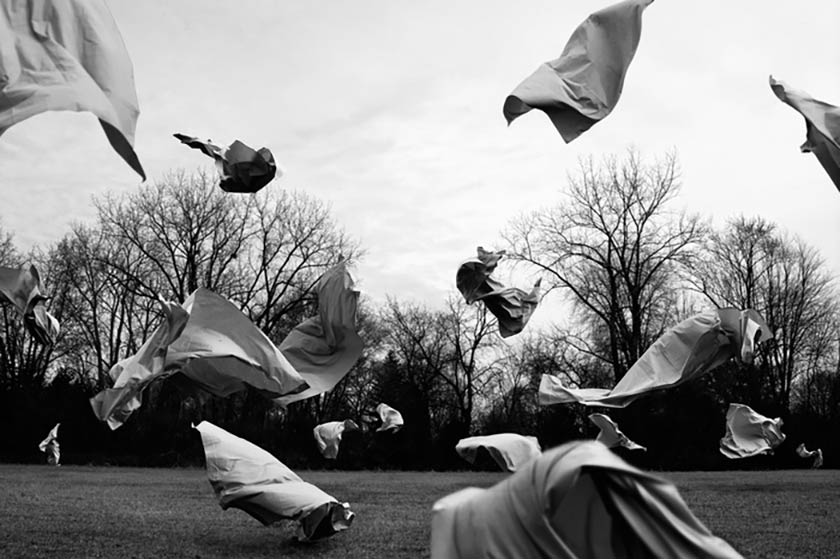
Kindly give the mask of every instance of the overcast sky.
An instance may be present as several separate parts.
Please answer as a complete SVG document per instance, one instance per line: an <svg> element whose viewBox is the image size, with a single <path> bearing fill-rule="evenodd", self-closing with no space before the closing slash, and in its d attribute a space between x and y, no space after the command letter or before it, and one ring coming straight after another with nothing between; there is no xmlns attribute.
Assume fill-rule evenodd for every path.
<svg viewBox="0 0 840 559"><path fill-rule="evenodd" d="M499 247L499 231L518 213L553 204L580 156L623 153L631 144L649 158L675 148L681 161L683 186L677 205L712 217L717 225L738 214L762 216L819 248L835 275L840 275L840 195L813 155L798 152L805 135L804 119L772 95L768 74L831 104L840 105L840 2L829 0L786 2L713 0L698 2L658 0L645 10L640 44L615 112L570 144L565 144L544 114L534 110L507 127L501 111L504 98L542 62L558 57L575 26L608 3L590 0L511 1L292 0L109 0L110 7L132 58L141 111L135 146L151 182L173 168L210 168L211 160L170 136L178 131L224 144L239 139L255 148L268 146L287 173L266 188L300 189L329 202L338 220L368 251L356 272L361 289L377 300L389 294L437 305L454 287L455 269L478 246ZM92 196L136 190L140 178L112 151L93 115L49 112L16 125L0 138L0 219L22 248L53 243L66 234L72 220L93 221ZM537 312L536 323L552 322Z"/></svg>

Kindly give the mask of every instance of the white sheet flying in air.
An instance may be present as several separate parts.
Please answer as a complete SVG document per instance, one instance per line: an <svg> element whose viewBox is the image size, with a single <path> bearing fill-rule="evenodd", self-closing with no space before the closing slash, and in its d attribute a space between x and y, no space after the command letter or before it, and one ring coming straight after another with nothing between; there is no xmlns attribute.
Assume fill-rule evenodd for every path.
<svg viewBox="0 0 840 559"><path fill-rule="evenodd" d="M382 424L376 430L377 432L388 431L395 433L401 429L404 424L403 418L400 412L384 403L380 403L377 407L376 410L382 422Z"/></svg>
<svg viewBox="0 0 840 559"><path fill-rule="evenodd" d="M477 436L461 439L456 446L456 452L463 458L471 463L475 463L480 448L484 448L503 471L515 472L523 465L540 456L541 448L536 437L509 433L500 433L486 436Z"/></svg>
<svg viewBox="0 0 840 559"><path fill-rule="evenodd" d="M297 520L300 524L298 534L299 539L307 541L323 538L350 527L355 515L350 511L348 503L341 503L317 487L305 481L265 450L206 421L202 421L195 429L200 431L205 453L208 478L222 509L239 508L267 526L281 519Z"/></svg>
<svg viewBox="0 0 840 559"><path fill-rule="evenodd" d="M823 457L822 450L818 448L814 451L808 451L803 442L796 449L797 455L802 458L813 458L812 468L816 469L821 467L823 464Z"/></svg>
<svg viewBox="0 0 840 559"><path fill-rule="evenodd" d="M829 176L837 189L840 190L840 108L815 99L805 92L791 88L784 82L775 80L771 75L769 80L772 91L779 99L793 108L804 117L806 124L806 141L799 147L802 152L810 152L814 154Z"/></svg>
<svg viewBox="0 0 840 559"><path fill-rule="evenodd" d="M575 402L591 406L624 407L636 399L653 390L673 387L703 375L709 372L733 357L745 363L752 363L756 344L772 337L772 333L758 313L750 309L743 311L727 308L706 311L685 320L665 333L653 343L612 389L591 388L577 389L566 388L556 376L543 374L539 390L539 401L541 405L548 405Z"/></svg>
<svg viewBox="0 0 840 559"><path fill-rule="evenodd" d="M595 440L610 448L621 446L630 450L640 450L647 451L646 447L639 445L630 439L620 430L615 422L609 417L603 414L597 413L588 416L591 422L599 427L600 431Z"/></svg>
<svg viewBox="0 0 840 559"><path fill-rule="evenodd" d="M313 430L313 434L320 452L326 459L336 459L339 450L339 446L344 432L359 430L359 426L353 421L348 419L343 421L335 421L317 425Z"/></svg>
<svg viewBox="0 0 840 559"><path fill-rule="evenodd" d="M45 453L48 464L53 465L59 465L60 459L60 446L58 440L58 430L61 423L57 423L51 430L47 436L39 445L39 450Z"/></svg>
<svg viewBox="0 0 840 559"><path fill-rule="evenodd" d="M104 0L4 0L0 6L0 136L13 125L45 111L88 111L96 116L114 150L145 180L144 171L133 149L135 132L139 111L132 64L117 26Z"/></svg>
<svg viewBox="0 0 840 559"><path fill-rule="evenodd" d="M48 298L41 294L41 285L39 273L33 265L26 265L20 268L14 268L0 267L0 303L7 302L13 305L23 317L24 325L27 331L39 343L43 345L53 345L60 331L59 323L46 309L44 303Z"/></svg>
<svg viewBox="0 0 840 559"><path fill-rule="evenodd" d="M630 466L601 443L593 441L575 441L547 451L498 484L488 489L468 488L452 494L436 502L433 508L431 534L431 559L551 558L556 559L600 559L612 557L702 557L710 559L732 559L742 557L724 541L714 536L691 512L672 483Z"/></svg>
<svg viewBox="0 0 840 559"><path fill-rule="evenodd" d="M309 386L305 390L275 399L281 405L313 397L330 390L349 372L362 354L364 344L356 330L356 317L359 293L354 288L354 281L347 269L346 262L342 261L323 275L317 285L319 314L302 322L288 334L279 347L284 356Z"/></svg>
<svg viewBox="0 0 840 559"><path fill-rule="evenodd" d="M116 376L114 387L99 393L91 401L95 414L113 429L118 428L141 403L140 396L143 389L155 379L179 372L204 389L218 396L227 396L251 386L272 397L293 393L306 387L306 383L289 363L277 347L243 314L229 301L207 289L201 288L192 293L183 306L171 303L162 306L166 318L135 355L118 363L111 371L112 378Z"/></svg>
<svg viewBox="0 0 840 559"><path fill-rule="evenodd" d="M567 144L611 113L619 100L627 71L637 49L641 34L642 12L654 0L626 0L593 13L575 30L558 59L543 64L529 77L522 82L504 102L503 113L508 123L535 108L546 113Z"/></svg>
<svg viewBox="0 0 840 559"><path fill-rule="evenodd" d="M540 280L536 282L530 293L514 287L507 288L490 276L506 251L490 252L486 251L481 247L477 247L477 257L468 260L461 264L456 274L456 285L468 305L480 300L497 319L500 335L504 338L517 334L522 331L530 319L539 302Z"/></svg>
<svg viewBox="0 0 840 559"><path fill-rule="evenodd" d="M746 405L733 403L729 405L726 417L726 434L720 441L720 452L728 458L733 459L745 458L763 454L772 454L772 450L785 441L785 435L780 431L784 421L780 418L771 419L759 414Z"/></svg>

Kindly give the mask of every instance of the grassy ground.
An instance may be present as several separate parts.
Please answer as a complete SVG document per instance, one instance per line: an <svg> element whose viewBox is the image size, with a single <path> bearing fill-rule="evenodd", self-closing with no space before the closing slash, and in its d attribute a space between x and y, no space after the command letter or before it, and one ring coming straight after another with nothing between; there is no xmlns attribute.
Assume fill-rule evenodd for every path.
<svg viewBox="0 0 840 559"><path fill-rule="evenodd" d="M294 523L265 527L240 510L221 511L202 469L147 469L0 465L0 557L202 558L311 557L344 559L377 557L400 558L428 557L430 509L435 500L464 486L488 486L505 477L501 473L365 472L300 472L302 477L342 500L348 500L357 515L351 530L312 545L293 542ZM717 472L672 473L663 475L675 482L694 513L717 535L723 537L747 557L774 559L801 557L829 559L840 556L840 525L836 511L840 498L840 471Z"/></svg>

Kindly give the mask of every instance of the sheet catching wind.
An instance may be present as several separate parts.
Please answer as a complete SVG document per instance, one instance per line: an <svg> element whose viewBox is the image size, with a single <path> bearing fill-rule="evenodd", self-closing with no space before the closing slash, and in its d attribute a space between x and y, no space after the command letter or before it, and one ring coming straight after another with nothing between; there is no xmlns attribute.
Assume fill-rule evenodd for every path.
<svg viewBox="0 0 840 559"><path fill-rule="evenodd" d="M806 125L806 141L800 146L800 150L805 153L809 152L814 154L827 173L837 189L840 190L840 108L815 99L803 91L793 89L784 82L776 80L770 75L769 81L772 91L783 102L790 106L804 117Z"/></svg>
<svg viewBox="0 0 840 559"><path fill-rule="evenodd" d="M339 450L339 446L344 432L359 430L359 426L353 421L349 419L342 421L335 421L317 425L313 430L313 434L320 452L326 459L336 459Z"/></svg>
<svg viewBox="0 0 840 559"><path fill-rule="evenodd" d="M38 449L46 454L47 463L51 465L58 466L60 461L60 447L58 439L58 430L61 423L57 423L51 430L43 441L39 445Z"/></svg>
<svg viewBox="0 0 840 559"><path fill-rule="evenodd" d="M564 387L560 379L553 375L543 375L539 389L539 401L541 405L569 403L618 408L626 406L638 398L654 390L673 387L704 375L733 357L744 363L751 363L758 343L772 337L772 332L758 313L750 309L742 311L731 308L706 311L690 317L666 332L650 346L613 389L590 388L574 389Z"/></svg>
<svg viewBox="0 0 840 559"><path fill-rule="evenodd" d="M273 180L278 173L278 169L271 151L265 147L255 150L236 139L229 147L221 147L214 144L209 140L203 141L193 137L177 133L173 136L192 149L197 149L214 159L221 177L219 186L223 191L238 193L254 193L260 190Z"/></svg>
<svg viewBox="0 0 840 559"><path fill-rule="evenodd" d="M503 113L508 123L533 109L539 109L546 113L567 144L610 114L619 101L627 71L639 44L643 11L654 0L625 0L590 15L573 33L559 58L543 64L505 99Z"/></svg>
<svg viewBox="0 0 840 559"><path fill-rule="evenodd" d="M812 468L816 469L820 468L823 464L823 455L822 450L818 448L814 451L808 451L803 442L796 449L797 455L802 458L813 458Z"/></svg>
<svg viewBox="0 0 840 559"><path fill-rule="evenodd" d="M33 264L19 268L0 267L0 303L5 302L12 304L23 317L24 326L29 334L39 343L43 345L53 345L60 331L59 321L47 311L44 302L49 299L42 294L40 276Z"/></svg>
<svg viewBox="0 0 840 559"><path fill-rule="evenodd" d="M117 26L104 0L5 0L0 8L0 123L0 135L17 123L46 111L85 111L93 113L99 120L108 140L116 152L145 180L145 174L134 149L134 138L139 109L131 61Z"/></svg>
<svg viewBox="0 0 840 559"><path fill-rule="evenodd" d="M468 462L475 463L479 450L483 448L503 471L516 472L520 467L541 455L541 448L536 437L509 433L500 433L486 436L477 436L461 439L456 446L456 452Z"/></svg>
<svg viewBox="0 0 840 559"><path fill-rule="evenodd" d="M588 416L591 422L595 424L601 430L595 440L610 448L620 446L632 450L640 450L647 451L646 447L639 445L630 439L620 430L615 422L609 416L602 414L596 413Z"/></svg>
<svg viewBox="0 0 840 559"><path fill-rule="evenodd" d="M206 421L202 422L194 428L200 432L204 448L208 478L222 509L239 508L267 526L284 518L299 521L298 538L304 541L318 540L349 528L355 515L350 509L348 503L341 503L314 485L304 481L275 457L261 448Z"/></svg>
<svg viewBox="0 0 840 559"><path fill-rule="evenodd" d="M720 441L720 452L728 458L733 459L745 458L763 454L772 454L773 449L780 445L786 438L781 429L784 421L780 418L770 419L756 412L746 405L733 403L729 405L726 417L726 430L725 435Z"/></svg>
<svg viewBox="0 0 840 559"><path fill-rule="evenodd" d="M700 557L712 559L733 559L742 557L723 540L714 536L690 511L673 484L630 466L602 444L594 441L575 441L547 451L498 484L488 489L466 488L436 502L432 510L431 559L551 558L556 559L599 559L611 557Z"/></svg>
<svg viewBox="0 0 840 559"><path fill-rule="evenodd" d="M469 305L480 300L497 319L500 335L504 338L517 334L522 331L530 319L539 302L540 284L541 280L537 281L529 294L516 287L507 288L490 276L506 251L491 252L478 247L477 256L461 264L456 274L456 286Z"/></svg>
<svg viewBox="0 0 840 559"><path fill-rule="evenodd" d="M400 412L384 403L380 403L376 409L382 423L376 430L378 432L388 431L395 433L399 431L405 423Z"/></svg>

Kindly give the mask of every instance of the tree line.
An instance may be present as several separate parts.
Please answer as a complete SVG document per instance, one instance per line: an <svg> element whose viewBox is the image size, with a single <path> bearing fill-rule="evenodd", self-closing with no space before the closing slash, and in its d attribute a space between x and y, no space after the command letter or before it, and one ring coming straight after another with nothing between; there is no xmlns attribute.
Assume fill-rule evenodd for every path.
<svg viewBox="0 0 840 559"><path fill-rule="evenodd" d="M61 321L61 333L53 346L38 346L26 334L12 307L0 305L0 418L5 426L0 460L39 461L36 444L58 420L64 462L152 465L198 464L203 452L189 425L207 419L264 447L294 467L383 468L466 468L453 449L459 439L469 435L511 432L538 436L544 448L598 433L586 417L597 409L568 406L539 407L536 394L541 375L550 372L575 387L611 387L665 330L704 308L728 306L758 310L776 335L761 346L754 364L730 363L682 387L649 395L625 409L608 411L630 437L651 450L627 457L647 468L802 467L792 451L799 442L824 449L827 465L839 464L840 446L831 435L840 427L840 303L834 277L817 250L762 217L738 216L715 228L707 217L675 209L680 186L679 164L673 153L648 162L632 150L622 157L584 158L554 202L510 220L499 234L508 264L542 280L546 292L567 302L569 312L545 329L528 328L511 342L500 339L495 319L480 305L467 305L455 291L442 303L389 297L383 304L361 299L358 328L367 348L356 366L330 393L280 408L250 390L222 399L203 393L176 375L150 385L142 407L123 428L112 432L93 417L87 398L110 385L110 366L138 350L160 321L156 295L181 302L198 287L208 288L231 300L272 340L281 340L291 328L317 311L313 289L320 275L343 257L352 262L364 257L364 248L344 231L324 202L300 192L269 188L253 196L232 196L217 189L214 175L177 171L135 191L96 198L93 223L75 223L60 241L22 253L15 244L13 232L0 230L0 266L35 262L44 280L51 313ZM788 440L773 455L732 463L718 454L717 441L723 435L725 410L730 402L745 403L764 415L784 417ZM347 418L372 426L346 435L337 461L328 463L317 453L311 429L319 423ZM374 409L381 401L401 411L407 424L398 434L375 433Z"/></svg>

